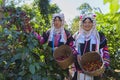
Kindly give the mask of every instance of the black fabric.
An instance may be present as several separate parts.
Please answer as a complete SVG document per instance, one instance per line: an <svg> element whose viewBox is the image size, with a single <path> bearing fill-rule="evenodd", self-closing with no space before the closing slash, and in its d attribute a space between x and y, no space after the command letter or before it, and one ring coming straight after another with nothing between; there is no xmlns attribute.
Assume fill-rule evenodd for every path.
<svg viewBox="0 0 120 80"><path fill-rule="evenodd" d="M90 51L90 39L89 41L85 41L84 45L82 42L80 45L81 54L82 56L85 48L85 44L87 43L87 44L86 48L85 53ZM96 51L95 50L96 45L94 44L92 44L92 51Z"/></svg>
<svg viewBox="0 0 120 80"><path fill-rule="evenodd" d="M45 44L48 40L50 32L50 30L49 30L45 32L44 31L42 37L44 38L45 42L44 42Z"/></svg>
<svg viewBox="0 0 120 80"><path fill-rule="evenodd" d="M102 48L107 45L107 41L103 33L101 32L99 32L100 40L100 48Z"/></svg>
<svg viewBox="0 0 120 80"><path fill-rule="evenodd" d="M70 45L68 44L72 41L74 41L74 39L69 31L65 29L65 32L67 36L67 40L66 45ZM45 44L47 42L50 34L50 30L47 31L42 34L44 35L42 35L45 41ZM48 46L52 47L52 43L53 45L52 41L49 41L48 44ZM64 44L63 42L59 42L58 46L56 47L58 47Z"/></svg>
<svg viewBox="0 0 120 80"><path fill-rule="evenodd" d="M76 73L75 71L74 76L72 79L73 80L77 80L77 71Z"/></svg>
<svg viewBox="0 0 120 80"><path fill-rule="evenodd" d="M75 41L73 37L72 36L72 35L69 31L65 29L65 32L67 36L67 43L66 43L68 46L71 41Z"/></svg>
<svg viewBox="0 0 120 80"><path fill-rule="evenodd" d="M77 60L77 55L75 55L75 60L74 61L75 67L77 70L81 70L81 69Z"/></svg>

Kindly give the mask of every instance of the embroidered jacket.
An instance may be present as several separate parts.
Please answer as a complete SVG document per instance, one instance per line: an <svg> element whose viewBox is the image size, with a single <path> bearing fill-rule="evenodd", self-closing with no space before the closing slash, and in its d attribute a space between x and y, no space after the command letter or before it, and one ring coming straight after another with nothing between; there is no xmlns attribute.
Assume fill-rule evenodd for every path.
<svg viewBox="0 0 120 80"><path fill-rule="evenodd" d="M50 30L49 30L45 32L44 32L42 36L38 34L35 32L34 33L36 37L39 41L40 44L43 44L47 42L48 41L48 46L53 47L53 41L49 41L48 40L50 34ZM74 47L73 44L74 46L74 39L69 31L65 29L65 31L67 39L66 45L69 45L71 48L73 52L73 54L77 54L77 52ZM65 44L62 42L60 42L60 38L61 38L60 34L56 34L58 35L54 35L54 47L60 47L58 46Z"/></svg>
<svg viewBox="0 0 120 80"><path fill-rule="evenodd" d="M100 39L99 52L103 59L105 64L105 67L108 67L109 66L110 58L108 49L107 45L107 41L103 33L99 32ZM80 43L80 51L82 56L84 51L85 46L86 42L87 44L86 48L85 53L90 51L90 40L86 41L84 43ZM75 64L76 69L81 70L79 65L78 64L77 60L76 59ZM96 47L96 44L92 44L92 51L95 51Z"/></svg>

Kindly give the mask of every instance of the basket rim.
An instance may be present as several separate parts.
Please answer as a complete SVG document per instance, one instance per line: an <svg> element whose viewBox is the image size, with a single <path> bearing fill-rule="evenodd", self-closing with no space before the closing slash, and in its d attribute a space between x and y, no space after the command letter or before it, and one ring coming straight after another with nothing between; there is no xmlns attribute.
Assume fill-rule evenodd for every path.
<svg viewBox="0 0 120 80"><path fill-rule="evenodd" d="M97 69L93 71L87 71L84 69L82 64L80 62L79 64L84 73L95 76L93 74L97 72L101 74L103 73L99 71L102 70L104 67L104 62L102 56L100 55L101 54L95 51L91 51L93 53L88 52L87 53L87 54L91 54L94 53L94 52L98 54L100 57L102 64L99 69ZM85 54L86 56L86 53ZM83 55L84 55L84 54L83 53ZM82 56L81 55L81 57L82 57Z"/></svg>
<svg viewBox="0 0 120 80"><path fill-rule="evenodd" d="M89 51L91 52L87 52L81 56L81 60L85 55L94 53L95 55L95 53L98 54L101 59L101 62L105 62L104 61L102 57L99 52L95 51ZM80 61L79 66L81 62L82 61Z"/></svg>

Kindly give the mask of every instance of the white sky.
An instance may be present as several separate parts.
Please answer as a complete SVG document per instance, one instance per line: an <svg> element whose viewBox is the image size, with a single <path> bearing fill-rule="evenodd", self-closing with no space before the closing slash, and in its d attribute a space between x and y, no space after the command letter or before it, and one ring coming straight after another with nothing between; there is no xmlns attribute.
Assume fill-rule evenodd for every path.
<svg viewBox="0 0 120 80"><path fill-rule="evenodd" d="M99 7L101 9L102 13L108 13L109 11L109 4L105 4L104 6L103 1L104 0L50 0L50 2L51 4L56 3L58 7L63 11L60 12L64 13L67 24L71 24L69 23L74 19L72 18L76 18L75 17L80 15L80 13L77 9L80 5L86 2L87 3L93 8L96 7L96 8ZM26 0L22 3L31 3L35 0Z"/></svg>
<svg viewBox="0 0 120 80"><path fill-rule="evenodd" d="M104 0L51 0L51 3L56 3L58 6L62 11L63 14L64 12L65 18L66 20L68 24L69 24L69 23L75 16L79 16L80 14L80 13L77 9L79 6L85 2L89 4L92 8L97 7L99 7L103 13L108 13L109 11L109 4L105 4L104 6L103 1Z"/></svg>

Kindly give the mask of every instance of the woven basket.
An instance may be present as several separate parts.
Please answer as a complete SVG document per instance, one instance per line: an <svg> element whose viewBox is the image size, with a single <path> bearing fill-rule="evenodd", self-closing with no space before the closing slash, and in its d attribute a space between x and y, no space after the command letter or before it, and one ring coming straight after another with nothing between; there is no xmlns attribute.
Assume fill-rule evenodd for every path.
<svg viewBox="0 0 120 80"><path fill-rule="evenodd" d="M104 74L105 68L104 67L103 60L100 55L100 54L94 51L90 52L88 52L84 54L81 58L80 65L84 73L85 73L92 76L98 76L102 74L103 72ZM86 71L83 67L86 63L95 62L96 61L100 61L102 63L101 67L93 71ZM89 66L88 65L88 67L89 67Z"/></svg>
<svg viewBox="0 0 120 80"><path fill-rule="evenodd" d="M55 50L53 54L54 59L56 60L59 66L63 69L65 69L69 67L69 65L71 65L72 64L74 59L73 54L71 48L67 45L63 45L61 46L56 49ZM58 60L58 58L63 58L65 59ZM64 58L65 56L66 58ZM67 56L68 57L66 57L66 56Z"/></svg>

